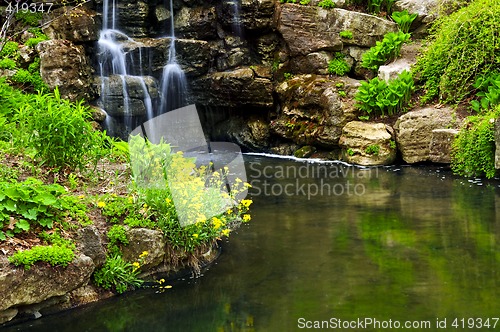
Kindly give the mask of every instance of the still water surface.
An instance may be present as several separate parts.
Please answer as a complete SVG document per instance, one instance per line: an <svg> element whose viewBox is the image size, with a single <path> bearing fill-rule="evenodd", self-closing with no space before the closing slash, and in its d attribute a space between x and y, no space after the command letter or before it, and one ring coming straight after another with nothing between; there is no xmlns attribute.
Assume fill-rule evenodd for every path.
<svg viewBox="0 0 500 332"><path fill-rule="evenodd" d="M446 330L464 331L469 318L491 319L500 316L500 181L483 182L455 177L446 169L426 167L395 167L364 169L335 164L309 163L251 155L246 155L248 181L252 183L252 221L232 234L230 240L224 243L222 256L201 278L172 281L173 288L160 292L156 289L140 290L93 305L6 329L12 331L298 331L300 326L317 321L328 321L334 323L369 318L387 326L388 321L421 325L415 331L424 330L423 324L430 324L432 330L436 330L437 319L442 323L446 318ZM361 326L351 329L336 329L346 331L388 330L371 325ZM457 329L451 326L456 317L457 321Z"/></svg>

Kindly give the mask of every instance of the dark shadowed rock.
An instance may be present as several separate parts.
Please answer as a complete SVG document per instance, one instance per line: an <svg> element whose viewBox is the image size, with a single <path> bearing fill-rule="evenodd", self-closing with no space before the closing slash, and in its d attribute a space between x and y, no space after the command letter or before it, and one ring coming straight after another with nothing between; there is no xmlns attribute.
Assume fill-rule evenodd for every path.
<svg viewBox="0 0 500 332"><path fill-rule="evenodd" d="M51 39L62 39L69 40L76 43L92 41L97 41L99 38L99 30L101 26L101 22L97 12L84 7L82 7L71 9L64 7L56 9L49 14L49 19L54 19L51 23L43 28L43 32Z"/></svg>
<svg viewBox="0 0 500 332"><path fill-rule="evenodd" d="M443 163L447 164L451 163L451 159L452 145L459 131L455 129L436 129L432 131L432 135L430 144L429 149L429 161L436 163Z"/></svg>

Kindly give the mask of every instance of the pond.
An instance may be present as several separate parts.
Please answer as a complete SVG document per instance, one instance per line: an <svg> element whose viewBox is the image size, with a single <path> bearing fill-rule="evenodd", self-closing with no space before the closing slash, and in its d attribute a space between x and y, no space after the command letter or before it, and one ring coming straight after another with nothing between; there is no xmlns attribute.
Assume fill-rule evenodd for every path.
<svg viewBox="0 0 500 332"><path fill-rule="evenodd" d="M305 162L257 155L245 155L248 179L252 186L252 221L231 234L229 241L223 243L223 254L200 278L171 281L171 289L144 289L79 309L10 327L7 331L292 331L308 327L337 328L341 330L386 330L391 327L411 327L415 330L463 330L469 327L500 327L500 249L500 181L458 178L445 168L425 166L419 167L404 167L357 168L339 163Z"/></svg>

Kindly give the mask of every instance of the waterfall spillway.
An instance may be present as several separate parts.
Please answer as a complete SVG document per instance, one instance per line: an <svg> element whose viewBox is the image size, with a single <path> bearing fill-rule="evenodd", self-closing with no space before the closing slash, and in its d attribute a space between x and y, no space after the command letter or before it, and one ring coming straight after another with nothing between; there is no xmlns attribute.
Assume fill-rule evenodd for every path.
<svg viewBox="0 0 500 332"><path fill-rule="evenodd" d="M170 36L166 37L164 41L169 41L168 52L163 59L165 65L159 77L154 78L143 76L143 73L151 73L155 71L151 68L152 59L144 56L143 51L145 44L128 36L120 30L118 10L118 0L103 0L103 23L98 43L99 53L98 57L100 76L101 97L99 103L102 108L106 111L107 117L105 124L107 130L110 135L124 137L137 126L144 122L164 113L186 105L187 95L187 81L184 73L177 61L175 45L176 41L174 30L173 4L171 0L166 5L170 6ZM121 127L116 125L121 122ZM156 93L154 98L152 92Z"/></svg>

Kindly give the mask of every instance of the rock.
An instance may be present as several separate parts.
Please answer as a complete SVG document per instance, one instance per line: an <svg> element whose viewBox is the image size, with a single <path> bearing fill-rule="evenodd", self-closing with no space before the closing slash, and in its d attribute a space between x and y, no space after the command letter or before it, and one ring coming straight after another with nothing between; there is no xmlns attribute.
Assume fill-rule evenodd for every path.
<svg viewBox="0 0 500 332"><path fill-rule="evenodd" d="M117 7L116 11L118 19L118 29L126 33L128 36L140 38L148 36L148 27L151 23L149 19L149 11L150 7L146 2L142 1L121 1L117 2Z"/></svg>
<svg viewBox="0 0 500 332"><path fill-rule="evenodd" d="M53 267L45 263L38 263L27 270L22 267L15 268L11 265L3 263L0 272L0 297L2 300L0 303L0 310L42 302L53 297L62 296L88 283L90 277L93 272L95 267L91 258L81 254L74 259L67 267Z"/></svg>
<svg viewBox="0 0 500 332"><path fill-rule="evenodd" d="M432 107L428 107L418 110L409 112L399 117L395 125L397 143L402 155L403 160L408 163L413 163L429 161L429 149L432 137L432 131L435 129L443 129L456 128L457 124L452 109L447 107L439 109Z"/></svg>
<svg viewBox="0 0 500 332"><path fill-rule="evenodd" d="M351 121L343 128L339 143L343 150L343 159L347 162L359 165L368 166L388 165L393 163L396 158L396 148L394 138L385 124L379 123L370 123L358 121Z"/></svg>
<svg viewBox="0 0 500 332"><path fill-rule="evenodd" d="M411 71L411 67L417 62L417 56L422 48L421 43L417 42L413 42L411 43L403 44L400 57L393 62L388 64L389 65L380 66L378 73L378 77L388 82L389 80L396 79L400 73L406 70L409 72Z"/></svg>
<svg viewBox="0 0 500 332"><path fill-rule="evenodd" d="M106 113L103 109L96 106L91 105L90 107L92 111L92 115L91 116L92 120L97 122L101 122L105 121L106 117Z"/></svg>
<svg viewBox="0 0 500 332"><path fill-rule="evenodd" d="M271 122L271 129L274 134L292 141L299 145L312 145L331 149L337 147L342 129L346 123L356 118L353 97L359 85L358 81L347 78L329 78L325 76L307 75L298 75L277 86L276 90L281 106L276 119Z"/></svg>
<svg viewBox="0 0 500 332"><path fill-rule="evenodd" d="M451 159L452 145L454 140L459 132L459 130L453 129L436 129L432 131L432 135L429 150L429 159L431 162L438 163L451 164Z"/></svg>
<svg viewBox="0 0 500 332"><path fill-rule="evenodd" d="M0 324L2 324L11 320L19 313L18 309L8 309L6 310L0 311Z"/></svg>
<svg viewBox="0 0 500 332"><path fill-rule="evenodd" d="M332 53L328 52L315 52L305 55L307 56L298 56L291 59L290 64L290 69L292 73L305 74L312 73L310 74L328 75L328 65L329 61L333 59Z"/></svg>
<svg viewBox="0 0 500 332"><path fill-rule="evenodd" d="M95 91L92 84L93 82L91 67L84 50L83 46L74 45L72 42L65 40L50 40L41 42L37 46L37 50L40 55L40 73L43 80L51 89L58 87L62 97L74 101L82 99L91 100L95 99Z"/></svg>
<svg viewBox="0 0 500 332"><path fill-rule="evenodd" d="M268 122L261 118L256 116L252 116L248 120L236 114L230 114L226 120L219 123L210 125L210 136L214 138L215 141L228 141L236 143L241 147L247 150L259 152L268 149L270 133Z"/></svg>
<svg viewBox="0 0 500 332"><path fill-rule="evenodd" d="M495 161L495 167L496 169L500 169L500 118L497 118L495 122L495 142L496 146Z"/></svg>
<svg viewBox="0 0 500 332"><path fill-rule="evenodd" d="M207 106L230 107L252 107L265 108L272 107L274 103L273 95L273 86L271 80L265 78L257 77L251 68L242 68L233 71L212 73L191 82L191 92L194 102Z"/></svg>
<svg viewBox="0 0 500 332"><path fill-rule="evenodd" d="M294 156L298 158L308 158L312 156L317 150L314 146L305 146L299 149L294 152Z"/></svg>
<svg viewBox="0 0 500 332"><path fill-rule="evenodd" d="M95 266L98 267L102 266L105 262L106 258L106 254L98 229L94 225L90 225L85 227L78 230L78 235L76 241L80 247L80 252L92 259Z"/></svg>
<svg viewBox="0 0 500 332"><path fill-rule="evenodd" d="M273 17L276 0L245 0L241 1L237 0L226 0L221 2L221 5L217 7L217 15L219 20L226 30L230 30L237 34L245 34L245 31L251 31L254 33L257 31L265 32L271 29L273 22ZM235 12L239 12L239 23L238 18L235 14ZM237 6L239 3L239 9Z"/></svg>
<svg viewBox="0 0 500 332"><path fill-rule="evenodd" d="M76 289L71 292L70 291L69 297L70 295L70 300L73 306L78 305L86 304L98 301L101 298L98 292L94 286L88 285L84 286Z"/></svg>
<svg viewBox="0 0 500 332"><path fill-rule="evenodd" d="M217 31L216 27L217 25L215 7L208 7L210 8L201 7L191 8L187 7L183 7L178 11L176 13L174 23L176 36L183 38L202 39L204 40L217 38Z"/></svg>
<svg viewBox="0 0 500 332"><path fill-rule="evenodd" d="M418 34L424 32L431 23L436 20L438 11L442 0L397 0L393 5L393 11L402 11L407 10L411 14L416 14L418 15L412 24L411 31L418 30Z"/></svg>
<svg viewBox="0 0 500 332"><path fill-rule="evenodd" d="M166 242L161 231L144 228L129 228L126 233L129 244L122 247L123 257L127 262L139 262L142 258L141 267L145 270L158 265L164 260ZM147 252L147 255L140 256L143 252Z"/></svg>
<svg viewBox="0 0 500 332"><path fill-rule="evenodd" d="M70 10L64 7L53 10L48 17L53 20L49 25L43 27L43 32L51 39L60 39L69 40L75 43L94 41L98 40L101 23L98 17L98 13L85 7L78 7Z"/></svg>
<svg viewBox="0 0 500 332"><path fill-rule="evenodd" d="M103 82L98 77L96 85L99 93L102 97L98 102L98 106L105 110L109 116L141 116L146 115L147 111L144 101L145 97L144 85L153 102L159 98L158 83L153 77L147 76L142 77L136 76L128 76L112 75L109 77L105 77ZM128 101L128 107L125 102L124 91L124 83ZM100 90L104 89L104 93Z"/></svg>
<svg viewBox="0 0 500 332"><path fill-rule="evenodd" d="M330 52L343 50L343 42L338 34L342 31L348 30L353 32L353 39L348 42L363 47L370 47L375 45L376 41L382 40L384 34L397 31L397 24L371 15L349 11L341 9L323 9L319 7L305 6L290 4L283 4L277 6L276 15L276 24L279 31L288 45L292 56L303 55L320 51L326 51Z"/></svg>
<svg viewBox="0 0 500 332"><path fill-rule="evenodd" d="M270 149L271 153L279 155L290 156L288 155L293 155L295 151L299 148L299 146L295 144L285 143L281 143L275 146L274 146Z"/></svg>

